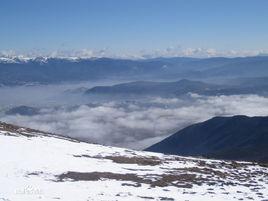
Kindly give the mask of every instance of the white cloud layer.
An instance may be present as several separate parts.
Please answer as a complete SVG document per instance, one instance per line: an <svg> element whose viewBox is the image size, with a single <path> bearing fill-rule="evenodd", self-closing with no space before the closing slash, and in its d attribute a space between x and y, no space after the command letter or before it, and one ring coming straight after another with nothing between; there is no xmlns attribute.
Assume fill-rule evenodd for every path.
<svg viewBox="0 0 268 201"><path fill-rule="evenodd" d="M113 51L108 48L98 49L100 50L92 49L83 49L77 50L79 49L61 50L52 51L40 50L34 50L30 52L24 53L26 52L20 52L13 50L4 50L0 51L0 58L6 58L13 59L11 58L28 59L38 57L48 57L71 58L99 58L104 57L115 58L138 59L142 59L160 57L195 57L199 58L214 57L240 57L262 55L268 55L268 50L229 50L225 51L221 50L217 50L213 48L183 48L179 46L173 46L165 49L149 50L144 50L133 52L128 52L120 53Z"/></svg>
<svg viewBox="0 0 268 201"><path fill-rule="evenodd" d="M53 132L75 137L86 139L91 142L101 143L102 144L140 149L145 148L186 126L194 123L206 120L214 116L246 115L251 116L264 116L268 115L268 98L255 95L243 95L225 96L205 97L192 95L191 101L173 98L169 99L158 98L150 100L151 106L145 107L139 104L131 103L127 106L123 106L114 102L105 103L97 106L93 106L82 105L76 108L68 109L64 108L58 109L43 109L40 115L30 116L24 116L18 115L14 116L4 116L0 120L41 130Z"/></svg>

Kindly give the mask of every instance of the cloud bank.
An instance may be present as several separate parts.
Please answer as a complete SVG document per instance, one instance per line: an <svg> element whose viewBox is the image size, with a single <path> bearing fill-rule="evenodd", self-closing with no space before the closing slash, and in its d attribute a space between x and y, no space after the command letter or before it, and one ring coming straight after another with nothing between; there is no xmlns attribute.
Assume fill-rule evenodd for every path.
<svg viewBox="0 0 268 201"><path fill-rule="evenodd" d="M124 59L144 59L160 57L194 57L198 58L217 57L241 57L263 55L268 55L268 50L258 49L260 50L219 50L212 48L194 47L196 48L191 47L171 46L170 47L163 49L144 50L132 51L125 51L121 52L107 48L99 49L90 49L86 48L82 49L61 49L50 51L42 49L38 49L27 52L24 52L12 50L0 50L0 59L5 60L17 58L17 59L24 60L30 59L38 57L59 58L67 58L71 59L80 58L100 58L104 57Z"/></svg>
<svg viewBox="0 0 268 201"><path fill-rule="evenodd" d="M133 102L126 104L121 104L114 102L110 102L97 105L82 105L70 108L54 108L42 109L40 114L33 116L11 115L2 117L0 120L12 123L42 130L61 134L101 144L139 149L145 148L175 132L191 124L209 119L214 116L248 115L249 116L264 116L268 115L268 98L255 95L246 95L222 96L208 97L195 95L191 95L190 99L179 99L175 98L171 99L154 98L146 102L146 107L143 103Z"/></svg>

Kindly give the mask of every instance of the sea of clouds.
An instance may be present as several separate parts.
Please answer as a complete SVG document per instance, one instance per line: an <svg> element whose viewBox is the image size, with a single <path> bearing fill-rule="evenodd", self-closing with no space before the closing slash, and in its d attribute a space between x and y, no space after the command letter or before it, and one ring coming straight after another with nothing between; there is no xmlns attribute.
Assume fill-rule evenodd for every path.
<svg viewBox="0 0 268 201"><path fill-rule="evenodd" d="M181 129L189 125L206 120L215 116L230 116L235 115L264 116L268 115L268 98L256 95L211 96L209 97L191 94L186 98L162 98L156 97L144 100L123 102L125 101L108 101L103 103L83 104L74 106L52 107L46 107L42 108L39 114L31 116L19 115L2 115L0 119L2 121L37 129L65 135L95 143L137 149L143 149L159 141Z"/></svg>

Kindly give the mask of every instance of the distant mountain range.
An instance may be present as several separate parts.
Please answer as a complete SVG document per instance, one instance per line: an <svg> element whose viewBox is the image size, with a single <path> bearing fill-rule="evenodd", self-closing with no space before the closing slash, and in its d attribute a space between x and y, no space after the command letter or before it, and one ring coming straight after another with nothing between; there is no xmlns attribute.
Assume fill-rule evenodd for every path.
<svg viewBox="0 0 268 201"><path fill-rule="evenodd" d="M192 81L184 79L179 81L173 82L161 82L143 81L139 81L120 84L115 85L111 86L100 86L94 87L86 91L86 94L110 94L108 95L117 94L125 94L148 95L166 95L185 94L189 92L198 93L205 93L209 91L213 91L218 89L219 87L217 85L209 84L198 81Z"/></svg>
<svg viewBox="0 0 268 201"><path fill-rule="evenodd" d="M203 59L179 57L173 58L161 58L138 60L117 59L105 58L80 59L46 58L39 58L23 60L17 59L0 59L0 85L16 85L37 83L41 83L45 84L72 81L79 81L108 79L141 80L155 80L160 79L164 80L177 79L205 79L235 77L253 77L268 76L268 57L264 56L258 56L256 57L232 58L207 58Z"/></svg>
<svg viewBox="0 0 268 201"><path fill-rule="evenodd" d="M153 95L158 96L177 96L184 95L188 93L196 93L202 95L223 95L246 94L268 94L268 78L252 78L247 80L252 81L248 84L245 83L247 79L233 80L233 85L219 85L207 83L199 81L194 81L183 79L179 81L173 82L161 82L143 81L139 81L120 84L115 85L111 86L97 86L92 88L85 91L85 94L111 95L128 95L151 96Z"/></svg>
<svg viewBox="0 0 268 201"><path fill-rule="evenodd" d="M204 122L192 125L181 130L160 142L146 149L148 151L170 154L189 156L201 156L210 158L223 159L240 160L264 162L268 162L268 117L258 117L236 116L231 117L216 117Z"/></svg>
<svg viewBox="0 0 268 201"><path fill-rule="evenodd" d="M26 106L22 105L23 106L17 106L10 109L6 111L5 112L6 115L22 115L31 116L39 114L40 110L40 109L33 107Z"/></svg>

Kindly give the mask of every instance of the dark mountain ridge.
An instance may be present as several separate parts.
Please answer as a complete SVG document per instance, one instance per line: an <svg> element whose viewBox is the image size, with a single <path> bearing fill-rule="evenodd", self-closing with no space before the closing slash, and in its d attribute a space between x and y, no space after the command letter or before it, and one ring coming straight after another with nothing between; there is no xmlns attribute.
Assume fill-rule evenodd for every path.
<svg viewBox="0 0 268 201"><path fill-rule="evenodd" d="M198 81L192 81L184 79L174 82L163 82L143 81L139 81L120 84L115 85L111 86L97 86L90 89L86 91L86 94L106 94L110 95L123 94L149 95L156 95L160 96L167 95L180 95L185 94L190 92L203 94L210 90L215 90L220 88L219 86L212 84L205 83Z"/></svg>
<svg viewBox="0 0 268 201"><path fill-rule="evenodd" d="M247 94L251 94L268 95L268 79L263 78L257 79L252 78L248 84L245 83L245 80L240 80L241 84L235 84L235 80L233 85L222 84L222 85L190 80L184 79L178 81L172 82L165 82L143 81L138 81L119 84L114 85L110 86L97 86L92 88L85 91L85 94L90 95L90 94L105 95L125 95L148 96L152 95L159 96L179 96L184 95L188 93L196 93L200 95L207 95L211 96L220 95L232 95Z"/></svg>
<svg viewBox="0 0 268 201"><path fill-rule="evenodd" d="M258 117L236 116L231 117L215 117L209 120L189 126L181 130L158 143L146 149L146 151L158 152L167 154L171 154L189 156L201 156L210 158L223 159L268 162L268 117Z"/></svg>

